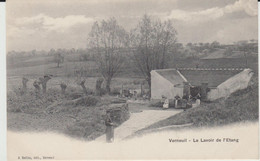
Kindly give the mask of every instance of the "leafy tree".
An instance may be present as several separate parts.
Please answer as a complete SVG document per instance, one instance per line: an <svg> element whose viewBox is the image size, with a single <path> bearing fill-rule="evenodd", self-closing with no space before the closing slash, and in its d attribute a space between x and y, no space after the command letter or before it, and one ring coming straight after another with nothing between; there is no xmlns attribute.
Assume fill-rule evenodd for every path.
<svg viewBox="0 0 260 161"><path fill-rule="evenodd" d="M210 46L212 47L210 48L216 48L220 47L220 43L216 41L215 41L213 42L212 42Z"/></svg>
<svg viewBox="0 0 260 161"><path fill-rule="evenodd" d="M190 42L186 44L186 46L191 48L191 47L194 45Z"/></svg>
<svg viewBox="0 0 260 161"><path fill-rule="evenodd" d="M170 57L170 51L176 42L177 38L176 39L177 32L173 26L172 21L168 20L169 21L153 20L149 15L144 15L135 29L131 31L130 36L130 46L133 50L133 59L136 65L145 77L148 84L151 89L151 78L150 71L156 69L162 69L167 67L167 61Z"/></svg>
<svg viewBox="0 0 260 161"><path fill-rule="evenodd" d="M51 48L53 49L49 49L51 50L48 52L48 55L54 55L56 53L55 49Z"/></svg>
<svg viewBox="0 0 260 161"><path fill-rule="evenodd" d="M248 56L252 53L254 52L254 49L253 45L246 42L242 42L238 44L238 48L242 53L243 51L243 53L245 60L245 64L247 68L248 66Z"/></svg>
<svg viewBox="0 0 260 161"><path fill-rule="evenodd" d="M56 64L57 62L57 67L59 68L61 63L65 62L64 61L64 57L60 54L62 53L57 53L56 55L55 53L54 60Z"/></svg>
<svg viewBox="0 0 260 161"><path fill-rule="evenodd" d="M128 35L126 31L125 31L123 27L119 26L115 18L110 18L110 19L106 21L104 19L101 23L95 22L93 25L90 33L89 34L89 41L88 43L95 55L95 60L99 67L100 72L104 78L106 83L106 89L109 94L110 92L110 86L112 78L117 74L122 66L123 62L123 56L122 51L126 48L128 40Z"/></svg>

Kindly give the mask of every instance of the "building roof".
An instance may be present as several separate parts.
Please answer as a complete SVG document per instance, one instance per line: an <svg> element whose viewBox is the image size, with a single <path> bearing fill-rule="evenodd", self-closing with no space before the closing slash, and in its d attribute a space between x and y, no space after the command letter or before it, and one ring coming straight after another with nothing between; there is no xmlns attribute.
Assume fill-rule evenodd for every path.
<svg viewBox="0 0 260 161"><path fill-rule="evenodd" d="M185 78L191 85L196 86L200 86L202 82L203 83L208 83L209 88L210 87L216 87L231 77L239 73L245 69L237 68L222 68L214 69L196 68L179 68L178 70L174 69L168 69L156 70L156 72L174 84L176 84L176 82L185 82ZM177 72L179 71L180 73Z"/></svg>
<svg viewBox="0 0 260 161"><path fill-rule="evenodd" d="M160 70L155 70L156 72L169 81L174 84L179 83L181 83L185 81L176 69L162 69Z"/></svg>

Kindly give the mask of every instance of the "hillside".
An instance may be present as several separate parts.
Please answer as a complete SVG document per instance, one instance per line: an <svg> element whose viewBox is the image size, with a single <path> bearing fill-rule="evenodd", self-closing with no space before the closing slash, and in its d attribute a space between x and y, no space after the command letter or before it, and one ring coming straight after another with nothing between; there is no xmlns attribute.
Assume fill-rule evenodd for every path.
<svg viewBox="0 0 260 161"><path fill-rule="evenodd" d="M195 68L197 64L199 68L251 68L256 73L258 73L258 55L252 55L245 59L244 57L240 58L227 58L209 59L195 59L191 58L183 59L175 59L171 65L170 67L175 68L175 67L180 68ZM247 65L246 63L247 61Z"/></svg>

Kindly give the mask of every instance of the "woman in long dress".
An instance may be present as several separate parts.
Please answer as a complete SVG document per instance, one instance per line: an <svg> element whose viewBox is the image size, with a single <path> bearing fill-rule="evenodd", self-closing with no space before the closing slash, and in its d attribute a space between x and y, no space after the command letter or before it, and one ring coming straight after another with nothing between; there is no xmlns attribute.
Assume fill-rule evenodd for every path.
<svg viewBox="0 0 260 161"><path fill-rule="evenodd" d="M199 106L200 104L201 96L199 92L196 97L196 105Z"/></svg>
<svg viewBox="0 0 260 161"><path fill-rule="evenodd" d="M163 105L163 109L168 109L169 107L169 99L166 98Z"/></svg>
<svg viewBox="0 0 260 161"><path fill-rule="evenodd" d="M107 112L107 116L105 121L106 129L106 140L109 144L110 143L114 141L114 130L113 125L114 125L111 118L110 113L111 112Z"/></svg>

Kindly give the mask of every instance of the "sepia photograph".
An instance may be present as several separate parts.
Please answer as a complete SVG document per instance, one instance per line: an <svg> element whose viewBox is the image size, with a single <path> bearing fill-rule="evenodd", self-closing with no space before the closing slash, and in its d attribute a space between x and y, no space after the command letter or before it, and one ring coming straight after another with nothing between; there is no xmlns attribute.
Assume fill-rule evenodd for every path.
<svg viewBox="0 0 260 161"><path fill-rule="evenodd" d="M44 160L118 160L132 160L217 159L255 159L259 158L258 45L258 2L254 0L73 0L6 0L6 77L7 161Z"/></svg>

